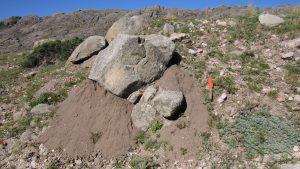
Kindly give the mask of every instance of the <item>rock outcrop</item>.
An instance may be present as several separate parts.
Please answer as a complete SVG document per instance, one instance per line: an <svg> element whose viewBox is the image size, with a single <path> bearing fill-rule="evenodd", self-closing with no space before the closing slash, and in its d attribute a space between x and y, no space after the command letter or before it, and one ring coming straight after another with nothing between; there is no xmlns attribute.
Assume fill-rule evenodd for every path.
<svg viewBox="0 0 300 169"><path fill-rule="evenodd" d="M69 58L69 61L73 63L77 63L85 60L89 58L94 55L98 54L98 52L106 47L106 42L104 37L100 36L91 36L85 40L74 50L72 54Z"/></svg>
<svg viewBox="0 0 300 169"><path fill-rule="evenodd" d="M260 23L266 26L271 27L276 26L280 24L284 23L284 20L281 18L275 15L269 14L261 14L259 17L259 19Z"/></svg>
<svg viewBox="0 0 300 169"><path fill-rule="evenodd" d="M118 96L127 97L133 92L139 89L145 84L151 83L162 75L173 55L175 48L175 44L168 38L161 35L155 35L139 36L120 34L116 38L106 49L100 51L93 65L89 75L89 79L96 81L107 90Z"/></svg>
<svg viewBox="0 0 300 169"><path fill-rule="evenodd" d="M147 21L147 19L145 16L141 15L138 15L130 17L127 16L123 17L114 23L111 27L107 32L105 37L109 44L110 43L120 34L128 34L133 35L140 34L146 25Z"/></svg>

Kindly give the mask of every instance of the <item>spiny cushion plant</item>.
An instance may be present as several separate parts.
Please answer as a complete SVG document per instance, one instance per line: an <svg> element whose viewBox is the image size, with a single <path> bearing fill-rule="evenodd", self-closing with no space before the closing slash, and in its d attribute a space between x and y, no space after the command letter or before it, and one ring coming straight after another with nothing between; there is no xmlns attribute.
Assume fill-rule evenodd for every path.
<svg viewBox="0 0 300 169"><path fill-rule="evenodd" d="M232 146L244 146L250 152L255 152L259 154L286 153L291 153L293 146L300 144L300 133L295 128L291 122L285 119L280 118L272 115L269 112L263 111L257 113L248 115L243 115L239 117L235 123L229 125L223 130L222 137L225 142Z"/></svg>

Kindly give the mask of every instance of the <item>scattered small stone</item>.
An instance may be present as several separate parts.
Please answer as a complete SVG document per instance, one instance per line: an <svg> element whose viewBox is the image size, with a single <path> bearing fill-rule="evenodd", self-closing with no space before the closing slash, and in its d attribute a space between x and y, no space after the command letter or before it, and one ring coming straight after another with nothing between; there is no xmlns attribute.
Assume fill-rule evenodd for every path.
<svg viewBox="0 0 300 169"><path fill-rule="evenodd" d="M31 109L30 113L35 114L42 114L49 113L53 111L54 111L55 107L51 105L45 104L40 104L36 106Z"/></svg>
<svg viewBox="0 0 300 169"><path fill-rule="evenodd" d="M25 114L27 114L25 110L20 110L22 111L19 111L15 113L13 113L13 120L15 121L19 120L24 117L27 115Z"/></svg>
<svg viewBox="0 0 300 169"><path fill-rule="evenodd" d="M39 72L37 71L33 71L31 72L30 72L26 74L24 74L24 78L30 78L34 76Z"/></svg>
<svg viewBox="0 0 300 169"><path fill-rule="evenodd" d="M287 52L289 53L282 54L281 58L284 59L288 59L293 57L294 56L294 52Z"/></svg>
<svg viewBox="0 0 300 169"><path fill-rule="evenodd" d="M223 103L227 98L227 94L226 93L222 93L221 96L216 100L220 103Z"/></svg>
<svg viewBox="0 0 300 169"><path fill-rule="evenodd" d="M44 156L48 154L48 149L42 144L40 144L39 149L39 155L40 155Z"/></svg>
<svg viewBox="0 0 300 169"><path fill-rule="evenodd" d="M295 90L296 93L299 94L300 94L300 87L296 87Z"/></svg>
<svg viewBox="0 0 300 169"><path fill-rule="evenodd" d="M299 102L300 104L300 95L295 95L294 97L294 101Z"/></svg>
<svg viewBox="0 0 300 169"><path fill-rule="evenodd" d="M300 150L299 146L294 146L293 149L294 152L299 152Z"/></svg>
<svg viewBox="0 0 300 169"><path fill-rule="evenodd" d="M187 35L186 33L174 33L170 35L170 39L173 41L180 41L188 36Z"/></svg>
<svg viewBox="0 0 300 169"><path fill-rule="evenodd" d="M163 28L163 33L165 36L169 36L173 34L175 29L174 30L174 26L170 25L172 24L166 23Z"/></svg>
<svg viewBox="0 0 300 169"><path fill-rule="evenodd" d="M21 142L25 143L31 141L32 139L33 134L32 131L28 130L25 131L25 132L21 134L20 139Z"/></svg>
<svg viewBox="0 0 300 169"><path fill-rule="evenodd" d="M196 51L192 49L188 49L188 53L190 53L192 55L196 55L197 52Z"/></svg>
<svg viewBox="0 0 300 169"><path fill-rule="evenodd" d="M81 165L82 163L81 159L77 159L76 161L75 159L75 164L77 165Z"/></svg>
<svg viewBox="0 0 300 169"><path fill-rule="evenodd" d="M216 22L217 25L222 26L227 26L227 22L218 20Z"/></svg>
<svg viewBox="0 0 300 169"><path fill-rule="evenodd" d="M277 99L278 102L283 102L287 100L288 98L289 97L285 94L281 92L279 92Z"/></svg>

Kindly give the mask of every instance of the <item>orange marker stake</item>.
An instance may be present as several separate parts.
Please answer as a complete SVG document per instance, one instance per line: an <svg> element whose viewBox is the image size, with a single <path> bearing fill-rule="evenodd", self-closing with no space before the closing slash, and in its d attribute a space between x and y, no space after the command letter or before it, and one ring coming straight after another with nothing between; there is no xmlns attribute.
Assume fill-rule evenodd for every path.
<svg viewBox="0 0 300 169"><path fill-rule="evenodd" d="M5 142L1 140L0 139L0 144L3 145L5 145Z"/></svg>
<svg viewBox="0 0 300 169"><path fill-rule="evenodd" d="M209 97L212 102L213 100L213 86L214 88L213 79L210 77L208 77L208 85L210 92L210 96Z"/></svg>

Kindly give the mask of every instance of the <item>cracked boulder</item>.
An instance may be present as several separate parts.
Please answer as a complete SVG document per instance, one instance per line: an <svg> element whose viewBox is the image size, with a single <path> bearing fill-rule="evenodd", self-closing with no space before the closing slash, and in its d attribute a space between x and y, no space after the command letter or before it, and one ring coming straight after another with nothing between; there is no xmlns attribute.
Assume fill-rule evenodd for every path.
<svg viewBox="0 0 300 169"><path fill-rule="evenodd" d="M175 49L175 44L168 38L164 36L153 34L155 35L140 36L121 34L116 37L116 38L107 48L99 52L95 60L89 75L89 79L96 81L107 90L116 95L125 98L142 87L143 85L148 84L161 77L172 57Z"/></svg>

